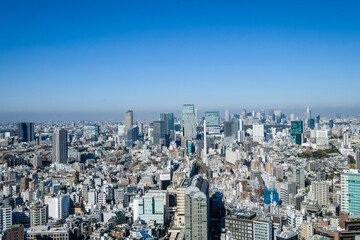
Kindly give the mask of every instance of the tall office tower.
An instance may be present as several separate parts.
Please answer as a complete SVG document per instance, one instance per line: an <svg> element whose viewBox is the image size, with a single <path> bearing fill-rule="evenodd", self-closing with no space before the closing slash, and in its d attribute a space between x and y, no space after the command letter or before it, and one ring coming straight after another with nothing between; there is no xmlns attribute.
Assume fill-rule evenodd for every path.
<svg viewBox="0 0 360 240"><path fill-rule="evenodd" d="M86 139L90 140L95 141L97 140L100 134L100 126L95 124L91 125L85 125L83 129L83 135Z"/></svg>
<svg viewBox="0 0 360 240"><path fill-rule="evenodd" d="M265 111L266 110L262 109L260 111L260 119L262 123L264 123L266 119Z"/></svg>
<svg viewBox="0 0 360 240"><path fill-rule="evenodd" d="M48 216L48 205L42 205L38 204L40 205L34 205L34 206L30 208L30 223L31 227L45 225L47 224Z"/></svg>
<svg viewBox="0 0 360 240"><path fill-rule="evenodd" d="M68 155L67 138L67 131L63 129L59 129L55 131L53 135L52 154L52 159L53 163L57 163L66 164L68 163L68 158L67 160Z"/></svg>
<svg viewBox="0 0 360 240"><path fill-rule="evenodd" d="M206 159L207 153L207 123L205 119L204 122L204 132L203 130L204 134L204 160Z"/></svg>
<svg viewBox="0 0 360 240"><path fill-rule="evenodd" d="M269 117L272 122L275 121L275 113L274 109L269 109Z"/></svg>
<svg viewBox="0 0 360 240"><path fill-rule="evenodd" d="M301 145L303 140L303 122L301 121L292 121L291 124L291 142L292 144L296 144Z"/></svg>
<svg viewBox="0 0 360 240"><path fill-rule="evenodd" d="M164 197L144 196L140 198L136 198L133 200L134 210L134 218L133 220L135 221L139 219L145 221L146 223L150 223L151 221L155 220L157 224L164 224L165 216L165 206Z"/></svg>
<svg viewBox="0 0 360 240"><path fill-rule="evenodd" d="M49 218L58 219L66 219L69 215L70 200L69 195L62 194L55 197L50 197L47 199L48 207L48 216Z"/></svg>
<svg viewBox="0 0 360 240"><path fill-rule="evenodd" d="M253 222L253 229L254 239L259 240L272 240L272 235L273 229L271 220L265 219L258 219Z"/></svg>
<svg viewBox="0 0 360 240"><path fill-rule="evenodd" d="M327 182L325 181L321 181L319 182L317 181L312 183L311 187L313 191L314 195L314 200L321 206L325 206L328 204L329 198L329 186Z"/></svg>
<svg viewBox="0 0 360 240"><path fill-rule="evenodd" d="M165 132L169 137L169 141L174 141L175 139L175 132L174 117L173 113L161 113L160 116L160 121L163 121L165 124Z"/></svg>
<svg viewBox="0 0 360 240"><path fill-rule="evenodd" d="M306 120L309 120L311 117L311 111L308 105L306 113Z"/></svg>
<svg viewBox="0 0 360 240"><path fill-rule="evenodd" d="M244 107L242 110L241 117L240 115L241 119L245 119L247 115L246 109Z"/></svg>
<svg viewBox="0 0 360 240"><path fill-rule="evenodd" d="M139 129L137 125L136 125L132 127L130 127L127 131L127 140L134 142L138 140L139 136Z"/></svg>
<svg viewBox="0 0 360 240"><path fill-rule="evenodd" d="M144 135L144 129L143 122L138 122L137 126L138 126L139 131L139 135L142 136Z"/></svg>
<svg viewBox="0 0 360 240"><path fill-rule="evenodd" d="M133 112L132 110L128 110L125 114L125 133L127 133L128 129L132 127L133 127Z"/></svg>
<svg viewBox="0 0 360 240"><path fill-rule="evenodd" d="M195 175L190 181L189 185L186 189L185 194L185 239L200 240L210 239L209 228L210 205L209 196L209 184L207 180L203 179L200 175Z"/></svg>
<svg viewBox="0 0 360 240"><path fill-rule="evenodd" d="M195 112L195 108L193 104L185 104L183 105L182 114L182 118L183 134L186 139L195 139L196 137L196 123Z"/></svg>
<svg viewBox="0 0 360 240"><path fill-rule="evenodd" d="M233 126L232 127L233 123L232 121L225 121L224 124L224 136L227 137L228 137L232 136L233 132L232 130Z"/></svg>
<svg viewBox="0 0 360 240"><path fill-rule="evenodd" d="M302 168L294 168L293 171L293 177L292 181L296 183L296 187L299 189L305 189L305 170Z"/></svg>
<svg viewBox="0 0 360 240"><path fill-rule="evenodd" d="M169 136L166 130L167 126L166 127L166 122L162 121L154 121L153 124L153 143L156 145L165 146L169 146Z"/></svg>
<svg viewBox="0 0 360 240"><path fill-rule="evenodd" d="M0 208L0 230L3 231L7 230L11 225L12 227L12 210L11 206L5 206Z"/></svg>
<svg viewBox="0 0 360 240"><path fill-rule="evenodd" d="M225 114L225 121L230 121L230 113L228 109L226 109Z"/></svg>
<svg viewBox="0 0 360 240"><path fill-rule="evenodd" d="M329 122L329 128L332 129L334 124L334 123L333 119L330 119Z"/></svg>
<svg viewBox="0 0 360 240"><path fill-rule="evenodd" d="M342 142L343 146L341 147L348 149L352 148L351 147L351 145L349 141L349 134L348 132L344 132L343 135L343 144Z"/></svg>
<svg viewBox="0 0 360 240"><path fill-rule="evenodd" d="M219 134L220 132L220 118L219 113L218 111L214 111L212 112L205 112L205 119L207 124L207 128L209 133Z"/></svg>
<svg viewBox="0 0 360 240"><path fill-rule="evenodd" d="M344 170L344 171L341 175L341 211L344 213L349 213L360 214L360 190L359 192L360 186L360 174L357 170L353 169L349 169L351 170Z"/></svg>
<svg viewBox="0 0 360 240"><path fill-rule="evenodd" d="M240 131L244 131L244 120L243 119L239 119L239 129Z"/></svg>
<svg viewBox="0 0 360 240"><path fill-rule="evenodd" d="M198 124L198 109L195 108L194 113L195 113L195 117L196 125Z"/></svg>
<svg viewBox="0 0 360 240"><path fill-rule="evenodd" d="M307 120L307 127L313 130L315 127L315 119L313 118L311 118Z"/></svg>
<svg viewBox="0 0 360 240"><path fill-rule="evenodd" d="M20 122L22 123L18 123L18 134L19 140L21 140L23 142L30 142L34 141L35 137L34 132L34 123L32 122Z"/></svg>
<svg viewBox="0 0 360 240"><path fill-rule="evenodd" d="M264 125L253 125L253 140L257 142L262 142L264 139Z"/></svg>
<svg viewBox="0 0 360 240"><path fill-rule="evenodd" d="M356 157L355 155L356 161L356 170L357 168L360 172L360 149L359 149L357 150L356 151Z"/></svg>

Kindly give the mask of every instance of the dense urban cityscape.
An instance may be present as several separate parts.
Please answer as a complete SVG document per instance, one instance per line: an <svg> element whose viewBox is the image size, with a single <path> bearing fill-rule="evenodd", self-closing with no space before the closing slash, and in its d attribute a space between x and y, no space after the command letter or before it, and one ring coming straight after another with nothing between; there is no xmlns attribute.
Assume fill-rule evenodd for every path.
<svg viewBox="0 0 360 240"><path fill-rule="evenodd" d="M190 1L182 0L34 0L0 0L0 240L360 240L360 93L360 1L348 0L313 1L265 0Z"/></svg>
<svg viewBox="0 0 360 240"><path fill-rule="evenodd" d="M289 239L358 239L360 232L360 144L360 118L335 114L333 118L326 118L312 113L310 108L305 109L302 117L287 116L279 110L242 111L238 113L225 112L225 116L220 116L220 111L207 111L204 116L199 116L194 104L183 104L181 117L170 113L160 113L158 119L150 122L136 121L136 113L129 109L119 122L35 122L1 123L0 128L1 209L0 220L1 232L4 239L102 239L230 239L280 240Z"/></svg>

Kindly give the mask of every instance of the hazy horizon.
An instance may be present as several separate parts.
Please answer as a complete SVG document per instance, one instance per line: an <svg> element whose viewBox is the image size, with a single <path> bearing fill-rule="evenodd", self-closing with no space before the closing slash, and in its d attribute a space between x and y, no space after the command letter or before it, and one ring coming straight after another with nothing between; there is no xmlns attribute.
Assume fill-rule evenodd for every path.
<svg viewBox="0 0 360 240"><path fill-rule="evenodd" d="M127 109L126 110L112 111L71 111L57 112L53 111L39 112L0 112L0 122L5 123L10 122L32 121L37 122L56 121L54 122L67 121L124 121L124 116ZM340 113L342 117L352 116L357 118L360 114L360 107L314 107L309 109L311 109L313 117L320 115L321 117L334 118L336 113ZM179 109L170 110L148 111L132 109L134 112L134 121L151 121L158 120L160 112L173 112L176 118L181 116L181 105ZM306 111L306 107L300 108L278 108L274 107L274 108L246 108L247 112L254 110L257 111L264 109L268 116L268 109L281 110L288 117L293 113L296 117L303 118ZM197 108L199 112L199 117L202 117L206 111L219 111L222 119L224 117L226 108L222 109L217 108L201 109ZM229 108L230 114L241 114L242 108L235 109L233 108Z"/></svg>

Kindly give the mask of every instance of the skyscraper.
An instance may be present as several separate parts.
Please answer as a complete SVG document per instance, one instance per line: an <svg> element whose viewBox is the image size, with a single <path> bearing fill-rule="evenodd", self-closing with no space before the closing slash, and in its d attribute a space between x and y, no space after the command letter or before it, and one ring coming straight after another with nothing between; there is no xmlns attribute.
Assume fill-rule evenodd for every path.
<svg viewBox="0 0 360 240"><path fill-rule="evenodd" d="M303 122L301 121L292 121L291 124L291 142L292 144L296 144L300 145L302 144L303 132Z"/></svg>
<svg viewBox="0 0 360 240"><path fill-rule="evenodd" d="M344 213L349 213L360 214L360 190L359 192L360 186L360 174L357 170L353 169L349 169L351 170L344 170L344 173L341 174L341 211Z"/></svg>
<svg viewBox="0 0 360 240"><path fill-rule="evenodd" d="M206 158L207 154L207 123L205 119L204 121L204 159Z"/></svg>
<svg viewBox="0 0 360 240"><path fill-rule="evenodd" d="M185 239L200 240L210 239L209 232L209 214L210 210L209 195L209 184L207 180L203 179L200 175L197 175L192 178L190 183L185 192Z"/></svg>
<svg viewBox="0 0 360 240"><path fill-rule="evenodd" d="M155 145L168 146L169 144L169 135L167 134L166 127L167 129L166 122L164 121L154 121L153 126L153 142Z"/></svg>
<svg viewBox="0 0 360 240"><path fill-rule="evenodd" d="M355 155L356 161L356 167L360 172L360 149L356 150L356 157Z"/></svg>
<svg viewBox="0 0 360 240"><path fill-rule="evenodd" d="M224 124L224 136L227 137L228 137L232 136L233 132L233 126L234 122L230 121L225 121Z"/></svg>
<svg viewBox="0 0 360 240"><path fill-rule="evenodd" d="M128 129L132 127L133 125L133 112L132 110L128 110L125 114L125 133L127 133Z"/></svg>
<svg viewBox="0 0 360 240"><path fill-rule="evenodd" d="M220 119L219 112L217 111L214 111L210 112L205 112L205 118L207 126L208 131L209 133L213 133L217 134L220 133Z"/></svg>
<svg viewBox="0 0 360 240"><path fill-rule="evenodd" d="M67 164L68 162L67 158L68 154L67 139L67 131L63 129L59 129L55 131L53 135L52 154L52 160L54 163L58 163Z"/></svg>
<svg viewBox="0 0 360 240"><path fill-rule="evenodd" d="M166 133L169 137L170 142L171 141L175 140L175 136L174 129L175 131L174 121L174 117L173 113L161 113L160 116L160 121L163 121L165 125L165 135Z"/></svg>
<svg viewBox="0 0 360 240"><path fill-rule="evenodd" d="M213 111L215 112L205 112L205 118L207 125L207 127L219 127L220 125L220 121L219 112L217 111Z"/></svg>
<svg viewBox="0 0 360 240"><path fill-rule="evenodd" d="M306 113L306 120L309 120L311 117L311 111L308 105Z"/></svg>
<svg viewBox="0 0 360 240"><path fill-rule="evenodd" d="M230 113L228 109L226 109L225 114L225 121L230 121Z"/></svg>
<svg viewBox="0 0 360 240"><path fill-rule="evenodd" d="M314 194L314 200L321 206L325 206L328 204L329 198L329 186L327 182L326 181L323 181L319 182L313 182L311 186Z"/></svg>
<svg viewBox="0 0 360 240"><path fill-rule="evenodd" d="M19 140L23 142L30 142L34 141L34 123L32 122L20 122L22 123L18 123L18 130L17 128Z"/></svg>
<svg viewBox="0 0 360 240"><path fill-rule="evenodd" d="M195 108L193 104L185 104L183 105L182 114L182 118L183 134L186 139L195 139L196 137L196 123L195 112Z"/></svg>

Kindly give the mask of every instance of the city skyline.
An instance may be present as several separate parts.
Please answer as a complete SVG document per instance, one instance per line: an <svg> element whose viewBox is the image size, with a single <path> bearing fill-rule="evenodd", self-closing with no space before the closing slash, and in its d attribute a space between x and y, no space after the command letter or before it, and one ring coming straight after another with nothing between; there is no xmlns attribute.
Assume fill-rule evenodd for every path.
<svg viewBox="0 0 360 240"><path fill-rule="evenodd" d="M125 122L125 113L129 109L124 107L124 110L110 111L96 111L90 112L83 111L74 112L76 111L65 112L67 111L55 112L0 112L0 123L28 121L42 122L51 121L114 121L118 121ZM242 109L246 109L249 111L259 111L263 109L268 116L269 109L280 110L288 117L292 114L300 119L305 118L306 110L306 106L297 108L279 108L275 107L271 108L245 108L247 107L233 109L231 108L202 108L195 104L194 104L199 113L199 117L205 117L205 112L214 111L219 112L221 120L225 118L225 110L229 109L231 114L241 114ZM319 115L326 118L335 118L338 113L343 117L359 117L360 107L339 107L335 108L327 107L329 108L310 107L314 116ZM134 113L134 121L148 121L159 120L159 113L174 113L174 117L181 119L181 104L178 108L162 110L158 110L148 111L133 109Z"/></svg>

